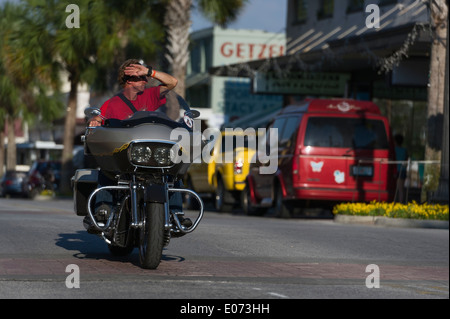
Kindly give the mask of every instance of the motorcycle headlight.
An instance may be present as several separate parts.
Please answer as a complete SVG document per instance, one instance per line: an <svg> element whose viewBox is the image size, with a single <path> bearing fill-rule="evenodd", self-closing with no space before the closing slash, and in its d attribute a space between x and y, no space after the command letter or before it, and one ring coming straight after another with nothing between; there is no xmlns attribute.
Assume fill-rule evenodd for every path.
<svg viewBox="0 0 450 319"><path fill-rule="evenodd" d="M175 165L175 154L179 153L180 148L174 148L173 144L157 142L141 142L132 144L128 150L128 158L131 163L136 166L141 167L155 168L168 167Z"/></svg>
<svg viewBox="0 0 450 319"><path fill-rule="evenodd" d="M169 166L171 163L174 156L174 154L172 148L164 147L159 147L155 149L154 150L154 154L153 156L156 162L160 165L165 166Z"/></svg>
<svg viewBox="0 0 450 319"><path fill-rule="evenodd" d="M149 165L152 157L152 151L150 147L143 145L135 145L132 147L131 154L131 160L136 164L143 165Z"/></svg>

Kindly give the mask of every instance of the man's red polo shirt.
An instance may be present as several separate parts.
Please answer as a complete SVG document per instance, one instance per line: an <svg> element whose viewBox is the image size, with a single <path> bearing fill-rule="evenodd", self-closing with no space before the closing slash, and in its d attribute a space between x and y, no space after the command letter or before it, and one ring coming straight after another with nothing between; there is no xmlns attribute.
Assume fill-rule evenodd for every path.
<svg viewBox="0 0 450 319"><path fill-rule="evenodd" d="M130 101L133 105L138 111L154 111L166 103L166 99L160 97L160 86L146 88L143 92L138 94L136 100ZM102 115L106 118L112 118L122 120L127 119L133 115L133 112L127 104L118 96L114 96L114 97L108 100L102 105L101 110Z"/></svg>

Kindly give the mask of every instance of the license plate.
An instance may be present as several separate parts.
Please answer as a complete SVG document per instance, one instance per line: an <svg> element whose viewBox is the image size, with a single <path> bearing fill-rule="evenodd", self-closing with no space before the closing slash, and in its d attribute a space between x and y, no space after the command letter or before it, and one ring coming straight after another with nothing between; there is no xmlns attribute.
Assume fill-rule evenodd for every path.
<svg viewBox="0 0 450 319"><path fill-rule="evenodd" d="M352 166L352 175L355 176L369 176L367 177L373 176L373 167L371 166Z"/></svg>

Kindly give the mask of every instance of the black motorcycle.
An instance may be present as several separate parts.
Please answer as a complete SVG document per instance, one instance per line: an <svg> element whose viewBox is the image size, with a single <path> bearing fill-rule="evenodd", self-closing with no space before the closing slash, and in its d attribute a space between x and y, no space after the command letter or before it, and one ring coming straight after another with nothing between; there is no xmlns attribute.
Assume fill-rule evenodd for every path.
<svg viewBox="0 0 450 319"><path fill-rule="evenodd" d="M124 256L130 254L135 247L139 248L140 263L143 268L156 269L161 262L163 248L168 245L171 238L183 236L194 231L203 217L204 206L200 197L192 190L176 187L186 172L193 158L189 161L180 160L188 152L192 153L192 147L195 142L193 138L193 118L199 117L199 111L191 110L180 96L172 97L168 100L179 104L179 109L185 109L185 116L178 121L173 121L164 112L137 112L130 118L126 120L106 119L101 127L87 127L84 139L85 154L94 158L99 168L77 170L73 179L75 213L80 216L85 216L84 224L88 232L97 234L106 242L112 254ZM185 224L182 211L170 210L169 197L174 193L188 194L199 202L199 210L195 220ZM103 204L98 207L97 197L103 192L109 192L113 202L108 205ZM174 129L189 135L190 143L179 144L179 140L174 140ZM85 113L88 118L100 114L100 110L95 108L86 108ZM100 175L110 181L106 186L99 184Z"/></svg>

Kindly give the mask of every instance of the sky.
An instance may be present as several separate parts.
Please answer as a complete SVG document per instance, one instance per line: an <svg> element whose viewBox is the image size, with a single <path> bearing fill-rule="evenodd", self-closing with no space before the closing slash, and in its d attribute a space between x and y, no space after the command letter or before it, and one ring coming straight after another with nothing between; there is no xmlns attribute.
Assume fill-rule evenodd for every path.
<svg viewBox="0 0 450 319"><path fill-rule="evenodd" d="M286 26L287 0L250 0L246 5L236 21L228 26L229 28L236 29L257 29L272 32L283 32ZM191 16L192 23L192 30L195 31L212 26L212 24L204 18L202 16L198 11L194 9Z"/></svg>
<svg viewBox="0 0 450 319"><path fill-rule="evenodd" d="M271 32L283 32L286 24L287 0L249 0L245 7L236 21L228 26L229 28L236 29L256 29ZM193 9L191 17L192 23L192 31L196 31L205 28L211 27L213 25L202 16L196 9ZM0 0L0 4L4 3L7 0ZM12 2L16 2L18 0L12 0ZM195 0L193 2L195 5Z"/></svg>

